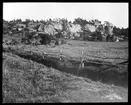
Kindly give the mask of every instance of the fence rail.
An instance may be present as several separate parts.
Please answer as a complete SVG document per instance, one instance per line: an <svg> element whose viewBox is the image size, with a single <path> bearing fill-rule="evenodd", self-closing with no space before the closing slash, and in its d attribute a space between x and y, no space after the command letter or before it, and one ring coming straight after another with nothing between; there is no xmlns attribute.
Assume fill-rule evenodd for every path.
<svg viewBox="0 0 131 105"><path fill-rule="evenodd" d="M56 58L61 60L64 59L76 60L81 62L81 65L84 61L87 62L94 63L95 64L99 64L112 65L128 64L128 57L127 59L125 58L109 58L107 57L105 58L92 55L84 55L84 53L82 53L82 55L81 59L77 57L70 57L69 55L69 58L63 54L62 53L62 49L61 51L57 53L55 52L56 53L51 53L43 52L43 53L45 57L48 56ZM119 62L121 63L116 63L108 62L106 63L101 60L99 60L100 62L93 61L90 59L85 59L86 56L89 56L93 58L100 58L104 60L105 59L120 59L125 61ZM5 50L7 50L6 48L2 49ZM10 51L12 50L8 50L9 51ZM33 53L32 50L31 52Z"/></svg>
<svg viewBox="0 0 131 105"><path fill-rule="evenodd" d="M100 58L104 60L104 59L120 59L120 60L125 60L126 61L128 60L128 58L108 58L108 57L105 57L106 58L95 56L94 55L84 55L84 58L83 58L84 60L89 62L89 60L84 59L85 57L88 57L88 56L93 58ZM47 55L52 56L52 55L56 57L61 57L64 58L64 56L65 56L66 59L67 59L67 57L61 53L61 54L58 53L57 55L56 53L43 53ZM93 61L90 61L90 62L93 62L96 63L96 62ZM74 58L74 57L70 57L70 58ZM76 58L79 59L79 58ZM97 63L99 63L97 62ZM55 55L54 54L55 54Z"/></svg>

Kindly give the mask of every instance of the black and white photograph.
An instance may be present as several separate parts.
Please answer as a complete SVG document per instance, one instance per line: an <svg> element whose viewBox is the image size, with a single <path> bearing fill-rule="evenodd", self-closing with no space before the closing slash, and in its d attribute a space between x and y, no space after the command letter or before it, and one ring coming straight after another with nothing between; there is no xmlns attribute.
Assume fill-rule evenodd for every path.
<svg viewBox="0 0 131 105"><path fill-rule="evenodd" d="M2 53L2 103L117 103L128 102L128 67L129 59L128 40L129 18L128 2L58 2L3 2L3 12Z"/></svg>

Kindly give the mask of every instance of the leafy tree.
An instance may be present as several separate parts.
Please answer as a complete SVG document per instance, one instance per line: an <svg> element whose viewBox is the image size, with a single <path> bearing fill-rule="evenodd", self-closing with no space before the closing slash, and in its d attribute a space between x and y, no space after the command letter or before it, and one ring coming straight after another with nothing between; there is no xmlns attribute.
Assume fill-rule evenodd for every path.
<svg viewBox="0 0 131 105"><path fill-rule="evenodd" d="M101 21L100 21L96 19L92 20L89 22L93 25L97 25L101 24Z"/></svg>
<svg viewBox="0 0 131 105"><path fill-rule="evenodd" d="M83 27L88 23L85 19L77 18L73 21L73 24L80 24L81 26L82 27Z"/></svg>
<svg viewBox="0 0 131 105"><path fill-rule="evenodd" d="M22 23L22 20L20 19L16 19L15 21L18 25L18 23Z"/></svg>
<svg viewBox="0 0 131 105"><path fill-rule="evenodd" d="M121 29L118 27L114 26L113 31L113 32L115 35L120 37L121 35Z"/></svg>
<svg viewBox="0 0 131 105"><path fill-rule="evenodd" d="M62 25L63 29L62 31L67 31L68 29L68 21L69 20L65 19L60 20L62 21Z"/></svg>
<svg viewBox="0 0 131 105"><path fill-rule="evenodd" d="M30 21L30 19L26 19L24 22L25 25L28 26L28 24Z"/></svg>
<svg viewBox="0 0 131 105"><path fill-rule="evenodd" d="M47 34L45 34L41 36L41 40L42 38L41 42L40 40L41 44L50 44L50 43L53 38L53 37Z"/></svg>

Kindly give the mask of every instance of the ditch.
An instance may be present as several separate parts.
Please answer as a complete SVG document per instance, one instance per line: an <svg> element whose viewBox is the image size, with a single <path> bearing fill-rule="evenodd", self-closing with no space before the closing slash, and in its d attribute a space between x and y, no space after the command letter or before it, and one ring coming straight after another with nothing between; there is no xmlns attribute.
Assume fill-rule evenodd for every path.
<svg viewBox="0 0 131 105"><path fill-rule="evenodd" d="M127 88L128 86L128 73L127 68L128 70L128 65L124 65L124 68L121 68L122 69L126 69L125 71L121 72L120 72L120 68L113 66L111 67L107 66L109 65L98 64L94 64L90 62L85 62L84 65L85 65L84 67L79 69L79 73L78 70L79 66L80 62L81 61L69 60L65 62L64 58L63 60L61 60L51 57L44 57L44 58L39 55L35 54L31 55L32 54L26 54L20 53L16 51L13 51L11 52L23 58L37 62L42 64L48 67L51 67L60 71L73 74L74 75L75 75L88 78L94 81L99 81L103 83L112 84L116 86L121 86Z"/></svg>

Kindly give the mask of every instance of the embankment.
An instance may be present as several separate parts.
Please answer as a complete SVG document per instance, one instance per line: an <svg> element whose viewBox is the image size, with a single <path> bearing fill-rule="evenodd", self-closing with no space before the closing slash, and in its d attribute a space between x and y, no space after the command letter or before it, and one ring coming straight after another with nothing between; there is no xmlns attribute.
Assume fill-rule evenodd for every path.
<svg viewBox="0 0 131 105"><path fill-rule="evenodd" d="M64 60L60 60L57 58L45 55L42 55L32 51L29 51L9 49L6 48L2 51L6 52L10 52L19 56L26 59L30 60L46 65L47 67L51 67L64 72L69 73L80 76L84 77L89 78L95 81L100 81L104 83L110 83L116 85L118 85L124 87L128 87L128 65L124 65L122 66L120 65L118 66L102 64L95 64L91 62L84 62L85 66L84 68L80 68L78 73L78 69L80 62L81 61L71 60L66 61L63 59Z"/></svg>

